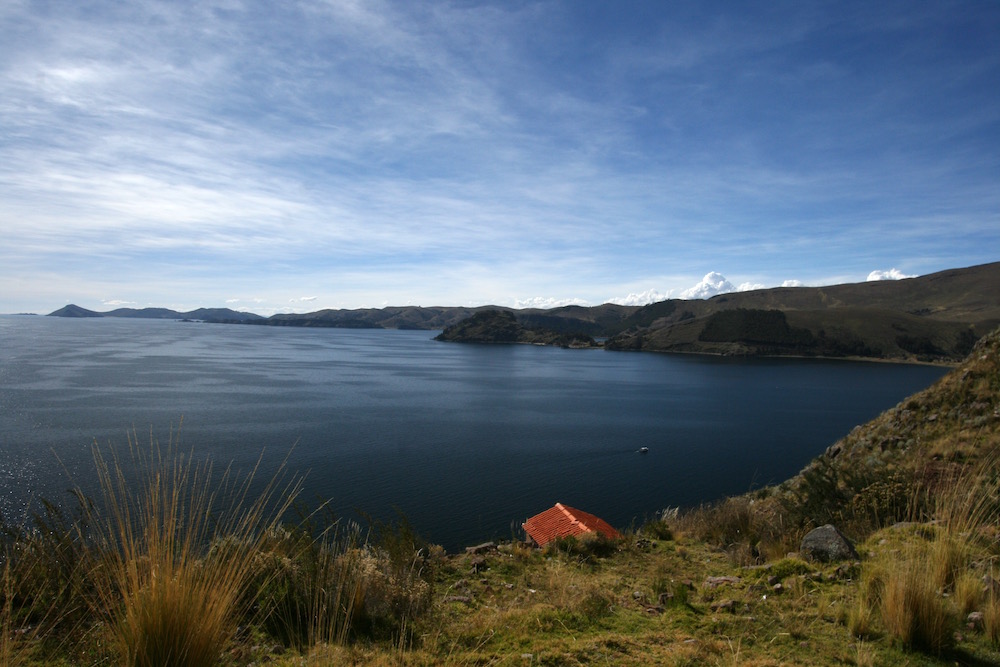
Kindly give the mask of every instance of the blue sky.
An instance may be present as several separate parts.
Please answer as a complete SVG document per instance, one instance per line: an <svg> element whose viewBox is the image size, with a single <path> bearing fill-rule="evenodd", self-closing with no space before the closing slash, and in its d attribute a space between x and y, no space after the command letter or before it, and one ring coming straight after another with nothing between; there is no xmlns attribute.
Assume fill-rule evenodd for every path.
<svg viewBox="0 0 1000 667"><path fill-rule="evenodd" d="M0 4L0 312L48 312L71 302L89 308L226 306L263 313L396 305L534 305L630 303L759 286L830 284L925 273L1000 260L1000 2L532 2L286 1L111 2L6 0Z"/></svg>

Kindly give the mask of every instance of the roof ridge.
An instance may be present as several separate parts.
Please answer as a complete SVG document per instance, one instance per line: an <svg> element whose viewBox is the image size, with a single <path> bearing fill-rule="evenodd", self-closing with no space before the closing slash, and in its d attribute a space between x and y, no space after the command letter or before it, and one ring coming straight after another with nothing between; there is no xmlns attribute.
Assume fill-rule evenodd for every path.
<svg viewBox="0 0 1000 667"><path fill-rule="evenodd" d="M567 518L574 524L580 524L580 521L570 512L568 508L560 503L556 503L556 507L558 507Z"/></svg>

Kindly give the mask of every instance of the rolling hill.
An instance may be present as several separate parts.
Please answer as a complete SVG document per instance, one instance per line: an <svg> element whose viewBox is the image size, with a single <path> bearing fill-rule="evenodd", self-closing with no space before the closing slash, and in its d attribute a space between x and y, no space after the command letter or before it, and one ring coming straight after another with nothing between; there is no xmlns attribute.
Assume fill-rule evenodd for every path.
<svg viewBox="0 0 1000 667"><path fill-rule="evenodd" d="M1000 324L1000 262L961 269L955 269L905 280L869 282L822 287L778 288L726 294L699 301L670 300L641 308L624 321L625 328L605 343L609 349L714 353L719 354L761 354L819 356L848 356L899 360L956 361L964 357L978 338Z"/></svg>

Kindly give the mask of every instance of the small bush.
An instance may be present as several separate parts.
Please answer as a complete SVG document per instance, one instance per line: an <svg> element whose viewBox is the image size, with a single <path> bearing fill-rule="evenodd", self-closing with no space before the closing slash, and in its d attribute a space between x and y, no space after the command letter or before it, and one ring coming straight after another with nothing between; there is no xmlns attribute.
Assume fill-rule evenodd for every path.
<svg viewBox="0 0 1000 667"><path fill-rule="evenodd" d="M713 504L704 505L681 514L674 522L677 532L708 543L725 551L734 565L749 566L764 563L769 556L787 553L792 542L797 546L799 531L787 526L782 508L775 502L768 500L759 501L743 496L729 498Z"/></svg>
<svg viewBox="0 0 1000 667"><path fill-rule="evenodd" d="M546 545L545 552L552 554L561 554L585 562L592 562L596 559L609 557L617 552L620 541L595 532L585 534L579 537L570 536L554 540Z"/></svg>
<svg viewBox="0 0 1000 667"><path fill-rule="evenodd" d="M803 575L812 573L814 571L813 566L806 562L797 558L784 558L772 564L765 570L761 570L761 578L773 576L782 580L795 575Z"/></svg>
<svg viewBox="0 0 1000 667"><path fill-rule="evenodd" d="M864 575L865 591L859 603L877 607L882 624L889 636L905 648L914 648L938 654L951 645L959 618L977 605L980 598L979 585L969 569L975 553L986 545L979 544L980 526L996 521L992 510L997 494L996 462L988 461L984 466L954 480L935 495L934 514L937 522L918 525L908 532L908 542L895 552L886 554L866 565ZM858 614L858 625L863 614Z"/></svg>
<svg viewBox="0 0 1000 667"><path fill-rule="evenodd" d="M360 594L364 584L360 576L357 557L359 536L356 530L327 531L315 539L305 528L298 527L275 530L254 557L254 580L250 592L250 602L258 607L264 629L284 644L301 649L321 643L344 643L361 608Z"/></svg>
<svg viewBox="0 0 1000 667"><path fill-rule="evenodd" d="M673 532L670 526L666 521L660 520L656 520L647 523L642 526L641 532L645 535L651 538L660 540L669 541L673 540Z"/></svg>
<svg viewBox="0 0 1000 667"><path fill-rule="evenodd" d="M590 621L594 621L609 615L613 610L614 600L605 592L595 587L591 587L584 593L580 599L574 606L576 611Z"/></svg>

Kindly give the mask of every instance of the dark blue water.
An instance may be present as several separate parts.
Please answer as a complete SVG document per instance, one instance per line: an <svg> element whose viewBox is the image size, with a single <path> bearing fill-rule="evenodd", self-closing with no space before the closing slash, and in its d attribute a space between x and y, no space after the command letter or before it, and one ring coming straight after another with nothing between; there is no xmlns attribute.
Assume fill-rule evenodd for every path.
<svg viewBox="0 0 1000 667"><path fill-rule="evenodd" d="M93 488L92 445L127 446L126 433L134 427L145 444L151 432L164 444L183 419L181 448L245 471L264 453L264 479L289 455L290 469L307 475L304 500L330 499L336 513L348 515L358 509L384 520L400 509L423 537L452 549L494 537L510 538L513 525L559 501L602 516L617 527L627 527L668 506L688 506L785 479L849 430L937 379L944 371L934 367L810 360L748 360L518 346L475 346L433 342L433 332L285 328L116 319L73 319L0 316L0 511L16 518L33 496L61 500L72 483Z"/></svg>

